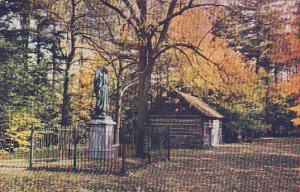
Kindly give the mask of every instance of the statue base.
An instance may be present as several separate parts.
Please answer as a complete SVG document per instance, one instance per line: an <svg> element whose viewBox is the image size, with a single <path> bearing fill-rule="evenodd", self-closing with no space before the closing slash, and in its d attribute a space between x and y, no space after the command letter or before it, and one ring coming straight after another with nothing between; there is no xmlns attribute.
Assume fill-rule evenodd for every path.
<svg viewBox="0 0 300 192"><path fill-rule="evenodd" d="M112 119L111 117L106 115L107 116L92 116L91 119L88 124L89 126L89 147L87 151L87 156L89 160L93 160L108 159L114 158L118 156L118 146L114 144L114 125L116 124Z"/></svg>

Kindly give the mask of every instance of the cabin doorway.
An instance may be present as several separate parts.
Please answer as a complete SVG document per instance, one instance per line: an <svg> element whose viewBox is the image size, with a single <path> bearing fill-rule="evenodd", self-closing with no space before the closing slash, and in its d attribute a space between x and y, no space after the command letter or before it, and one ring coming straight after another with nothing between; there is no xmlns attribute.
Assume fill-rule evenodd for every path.
<svg viewBox="0 0 300 192"><path fill-rule="evenodd" d="M219 144L220 140L220 124L219 120L213 120L211 134L211 146L215 147L219 145L220 143Z"/></svg>

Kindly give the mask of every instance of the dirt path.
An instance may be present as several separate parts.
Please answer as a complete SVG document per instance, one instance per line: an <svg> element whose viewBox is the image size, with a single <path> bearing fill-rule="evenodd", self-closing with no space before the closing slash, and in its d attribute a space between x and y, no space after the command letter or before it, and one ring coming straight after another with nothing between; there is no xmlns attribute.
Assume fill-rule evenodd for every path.
<svg viewBox="0 0 300 192"><path fill-rule="evenodd" d="M299 163L300 138L268 138L249 144L241 144L223 145L214 149L206 150L177 149L172 151L172 157L171 162L160 162L138 171L129 173L124 177L113 175L64 172L38 171L29 171L23 168L10 168L0 167L0 191L108 191L295 191L299 191L300 181L300 161Z"/></svg>

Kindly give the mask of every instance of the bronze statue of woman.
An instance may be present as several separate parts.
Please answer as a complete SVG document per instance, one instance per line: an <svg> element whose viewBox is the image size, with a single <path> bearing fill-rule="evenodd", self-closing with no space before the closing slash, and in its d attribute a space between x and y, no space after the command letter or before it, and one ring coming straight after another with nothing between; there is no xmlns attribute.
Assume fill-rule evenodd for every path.
<svg viewBox="0 0 300 192"><path fill-rule="evenodd" d="M99 66L98 70L95 75L94 82L94 92L96 96L96 104L94 112L95 114L93 115L98 116L105 116L108 110L109 105L108 104L108 77L107 73L109 72L107 70L104 66L101 71Z"/></svg>

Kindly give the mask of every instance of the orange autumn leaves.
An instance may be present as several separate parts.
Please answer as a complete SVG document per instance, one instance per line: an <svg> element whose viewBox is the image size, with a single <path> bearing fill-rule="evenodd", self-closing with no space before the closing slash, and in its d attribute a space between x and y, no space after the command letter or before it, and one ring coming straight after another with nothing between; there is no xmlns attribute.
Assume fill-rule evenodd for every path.
<svg viewBox="0 0 300 192"><path fill-rule="evenodd" d="M253 91L257 85L258 78L250 74L254 74L254 62L250 62L246 63L242 55L229 48L226 41L222 39L214 39L210 31L212 27L212 21L209 19L210 15L208 11L199 9L195 9L185 13L182 17L178 17L172 23L169 35L170 37L170 41L178 42L178 41L199 46L199 51L213 62L210 62L190 50L182 49L182 51L174 49L172 53L174 56L174 63L179 63L178 68L181 68L180 72L173 74L173 77L178 80L184 77L184 80L188 87L197 87L201 89L205 89L209 88L222 90L230 94L233 92L236 94L247 94L245 91L249 93L252 89Z"/></svg>

